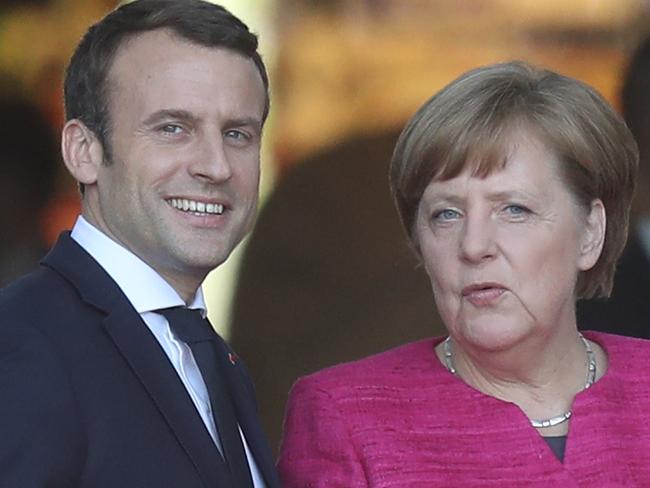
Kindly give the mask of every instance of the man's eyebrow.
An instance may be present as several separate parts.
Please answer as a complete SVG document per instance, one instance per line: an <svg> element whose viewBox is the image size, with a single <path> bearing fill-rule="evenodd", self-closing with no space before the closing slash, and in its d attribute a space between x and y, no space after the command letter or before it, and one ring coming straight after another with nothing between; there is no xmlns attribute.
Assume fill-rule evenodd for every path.
<svg viewBox="0 0 650 488"><path fill-rule="evenodd" d="M261 119L254 117L243 117L241 118L234 118L229 120L226 125L228 127L251 127L259 133L262 128L262 123Z"/></svg>
<svg viewBox="0 0 650 488"><path fill-rule="evenodd" d="M190 112L186 110L178 109L162 109L154 112L145 119L144 122L147 125L153 124L165 120L174 119L179 120L190 121L194 121L198 118Z"/></svg>
<svg viewBox="0 0 650 488"><path fill-rule="evenodd" d="M149 125L168 120L179 120L193 122L197 121L198 117L189 111L181 109L162 109L151 114L144 120L144 124ZM249 117L233 118L227 121L226 126L231 127L252 127L256 132L261 133L262 127L262 122L259 118L251 116Z"/></svg>

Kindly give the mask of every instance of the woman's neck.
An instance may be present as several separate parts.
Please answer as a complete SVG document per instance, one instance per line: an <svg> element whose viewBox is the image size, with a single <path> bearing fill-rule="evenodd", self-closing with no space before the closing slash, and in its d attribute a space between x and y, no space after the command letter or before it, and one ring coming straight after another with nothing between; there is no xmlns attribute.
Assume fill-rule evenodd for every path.
<svg viewBox="0 0 650 488"><path fill-rule="evenodd" d="M449 346L456 375L463 381L482 393L518 405L529 419L548 419L565 413L570 410L575 395L584 389L587 380L589 361L586 348L577 331L572 329L563 334L557 334L553 337L531 337L507 350L495 351L475 350L470 347L451 340ZM594 351L597 379L604 373L606 366L606 359L603 351L596 344L590 343ZM540 429L541 435L561 435L566 433L566 422L555 428ZM440 344L436 349L439 358L445 365L444 354L444 345Z"/></svg>

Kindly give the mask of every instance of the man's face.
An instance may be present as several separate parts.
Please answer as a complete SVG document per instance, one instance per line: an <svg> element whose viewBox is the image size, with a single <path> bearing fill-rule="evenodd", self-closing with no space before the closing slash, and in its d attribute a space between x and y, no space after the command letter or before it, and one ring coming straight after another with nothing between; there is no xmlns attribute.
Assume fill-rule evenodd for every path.
<svg viewBox="0 0 650 488"><path fill-rule="evenodd" d="M208 272L224 261L250 228L256 211L258 194L260 143L265 96L263 83L253 61L227 49L205 47L186 41L164 29L136 36L119 48L109 74L109 97L111 162L98 168L96 182L85 187L84 214L91 222L153 267L185 298L190 297Z"/></svg>

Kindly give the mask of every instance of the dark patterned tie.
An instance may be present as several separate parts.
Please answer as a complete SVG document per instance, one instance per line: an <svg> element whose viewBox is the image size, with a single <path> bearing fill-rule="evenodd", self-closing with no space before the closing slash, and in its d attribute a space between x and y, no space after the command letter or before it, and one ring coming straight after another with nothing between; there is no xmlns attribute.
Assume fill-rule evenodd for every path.
<svg viewBox="0 0 650 488"><path fill-rule="evenodd" d="M218 357L217 346L218 336L207 320L202 317L200 311L179 307L175 307L157 311L166 317L172 329L177 337L188 344L199 368L207 388L210 399L213 415L218 432L226 463L230 470L235 488L254 488L243 444L239 432L233 404L221 365L227 363Z"/></svg>

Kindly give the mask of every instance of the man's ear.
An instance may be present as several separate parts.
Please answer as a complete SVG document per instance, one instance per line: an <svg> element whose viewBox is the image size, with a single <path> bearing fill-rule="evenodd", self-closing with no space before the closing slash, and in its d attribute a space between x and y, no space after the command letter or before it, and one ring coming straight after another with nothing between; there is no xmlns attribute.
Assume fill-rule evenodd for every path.
<svg viewBox="0 0 650 488"><path fill-rule="evenodd" d="M597 262L601 254L605 239L606 223L606 214L604 204L600 199L596 199L591 202L590 211L587 217L583 232L578 263L578 267L582 272L591 269Z"/></svg>
<svg viewBox="0 0 650 488"><path fill-rule="evenodd" d="M101 143L95 134L80 119L71 119L65 125L62 131L61 143L63 160L68 170L79 183L86 185L94 184L97 180L97 175L99 167L103 164L103 148Z"/></svg>

